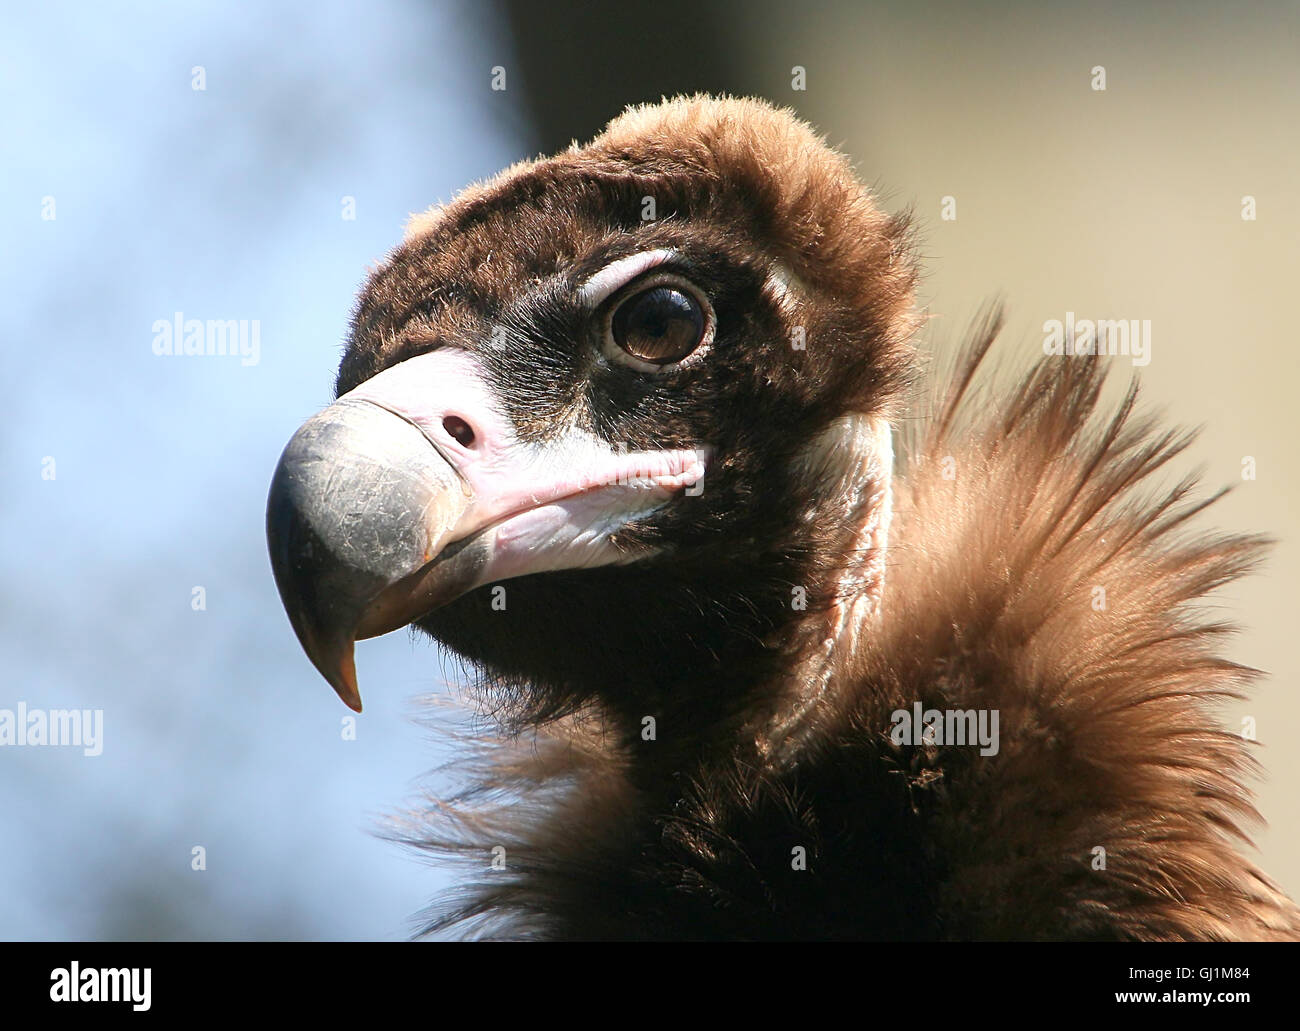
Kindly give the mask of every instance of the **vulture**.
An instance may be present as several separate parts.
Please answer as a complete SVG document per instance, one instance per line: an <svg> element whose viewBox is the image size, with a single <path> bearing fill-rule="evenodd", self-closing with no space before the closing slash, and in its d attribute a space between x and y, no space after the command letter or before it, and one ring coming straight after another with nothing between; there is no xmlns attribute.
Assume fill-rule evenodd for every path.
<svg viewBox="0 0 1300 1031"><path fill-rule="evenodd" d="M845 158L790 112L757 100L693 95L625 110L593 142L514 166L411 221L402 244L370 276L355 307L334 401L295 432L272 478L266 520L272 567L286 612L308 657L346 704L360 711L353 642L413 625L466 664L483 734L460 738L462 789L429 805L404 838L463 865L465 881L434 910L426 930L523 939L1244 940L1300 938L1300 909L1242 853L1254 822L1251 743L1221 727L1220 703L1240 695L1256 673L1221 654L1227 625L1207 615L1206 594L1253 569L1267 540L1198 530L1196 517L1213 499L1165 471L1192 439L1137 407L1135 391L1104 393L1105 357L1038 353L1009 390L984 370L1002 319L990 308L946 374L921 371L915 234L908 216L884 213Z"/></svg>

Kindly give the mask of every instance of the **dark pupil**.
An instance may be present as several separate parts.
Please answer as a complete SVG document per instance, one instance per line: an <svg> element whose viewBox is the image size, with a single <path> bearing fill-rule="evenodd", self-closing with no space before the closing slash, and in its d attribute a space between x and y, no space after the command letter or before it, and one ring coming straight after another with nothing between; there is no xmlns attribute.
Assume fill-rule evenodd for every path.
<svg viewBox="0 0 1300 1031"><path fill-rule="evenodd" d="M661 285L627 300L616 312L612 324L613 337L618 345L633 356L650 362L667 363L682 359L697 347L704 333L704 314L695 299L677 289Z"/></svg>

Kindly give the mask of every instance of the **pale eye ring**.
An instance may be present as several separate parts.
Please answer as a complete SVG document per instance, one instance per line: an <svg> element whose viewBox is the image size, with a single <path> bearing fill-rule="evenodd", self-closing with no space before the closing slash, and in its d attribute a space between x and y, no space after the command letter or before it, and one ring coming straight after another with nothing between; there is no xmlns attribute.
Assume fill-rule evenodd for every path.
<svg viewBox="0 0 1300 1031"><path fill-rule="evenodd" d="M604 352L611 358L644 371L658 371L675 367L701 351L712 339L714 331L714 313L708 301L694 285L678 276L662 274L646 277L628 286L611 300L604 322Z"/></svg>

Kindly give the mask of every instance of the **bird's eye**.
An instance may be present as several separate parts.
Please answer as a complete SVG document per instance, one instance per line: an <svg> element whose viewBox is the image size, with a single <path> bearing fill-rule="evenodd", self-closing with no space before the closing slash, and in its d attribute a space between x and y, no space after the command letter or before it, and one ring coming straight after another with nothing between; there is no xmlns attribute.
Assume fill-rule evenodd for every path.
<svg viewBox="0 0 1300 1031"><path fill-rule="evenodd" d="M657 367L680 362L699 348L710 332L711 313L694 293L673 282L653 285L631 294L617 304L609 323L609 337L619 350L639 363Z"/></svg>

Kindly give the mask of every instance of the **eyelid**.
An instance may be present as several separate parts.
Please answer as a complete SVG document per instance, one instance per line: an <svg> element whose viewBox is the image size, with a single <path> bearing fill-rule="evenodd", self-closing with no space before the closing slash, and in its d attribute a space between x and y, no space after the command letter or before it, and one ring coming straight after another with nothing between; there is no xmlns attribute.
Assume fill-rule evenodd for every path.
<svg viewBox="0 0 1300 1031"><path fill-rule="evenodd" d="M592 312L617 291L640 276L660 266L680 259L679 253L672 249L657 249L632 255L615 261L601 269L582 284L577 291L578 302Z"/></svg>
<svg viewBox="0 0 1300 1031"><path fill-rule="evenodd" d="M642 274L626 282L607 300L599 325L601 352L608 358L643 372L661 374L694 364L710 352L717 332L717 316L710 297L692 281L672 268L655 272L652 265L650 274ZM653 363L638 358L619 347L612 337L612 326L614 314L626 300L659 286L671 286L690 293L701 306L705 319L704 334L698 346L691 352L675 362Z"/></svg>

